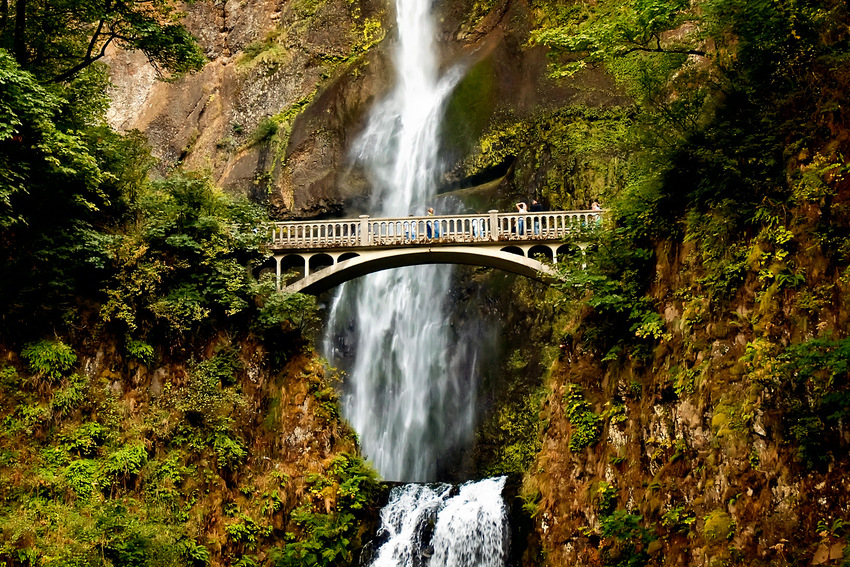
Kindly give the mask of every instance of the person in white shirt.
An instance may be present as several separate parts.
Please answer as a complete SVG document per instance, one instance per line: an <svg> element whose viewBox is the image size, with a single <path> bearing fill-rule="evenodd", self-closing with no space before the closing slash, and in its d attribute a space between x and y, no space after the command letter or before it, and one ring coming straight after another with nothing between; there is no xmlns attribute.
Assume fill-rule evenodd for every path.
<svg viewBox="0 0 850 567"><path fill-rule="evenodd" d="M519 218L517 221L517 235L524 235L524 218ZM516 203L516 207L519 213L524 214L528 212L526 203L522 202Z"/></svg>

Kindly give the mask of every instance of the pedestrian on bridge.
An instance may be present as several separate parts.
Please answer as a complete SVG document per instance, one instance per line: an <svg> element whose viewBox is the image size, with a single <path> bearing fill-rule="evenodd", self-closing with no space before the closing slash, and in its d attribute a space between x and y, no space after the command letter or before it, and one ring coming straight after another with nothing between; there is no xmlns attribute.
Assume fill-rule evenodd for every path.
<svg viewBox="0 0 850 567"><path fill-rule="evenodd" d="M439 225L439 221L435 220L433 221L429 220L426 224L426 228L427 236L429 239L433 237L438 239L440 235ZM430 217L433 217L435 213L433 207L429 207L426 214Z"/></svg>
<svg viewBox="0 0 850 567"><path fill-rule="evenodd" d="M525 219L523 217L519 217L517 221L517 234L521 236L524 235L524 223ZM522 214L528 214L527 206L525 202L520 202L516 204L517 211Z"/></svg>
<svg viewBox="0 0 850 567"><path fill-rule="evenodd" d="M544 210L542 205L535 199L533 199L529 208L530 212L541 212ZM535 217L534 222L534 234L539 236L540 232L540 219Z"/></svg>

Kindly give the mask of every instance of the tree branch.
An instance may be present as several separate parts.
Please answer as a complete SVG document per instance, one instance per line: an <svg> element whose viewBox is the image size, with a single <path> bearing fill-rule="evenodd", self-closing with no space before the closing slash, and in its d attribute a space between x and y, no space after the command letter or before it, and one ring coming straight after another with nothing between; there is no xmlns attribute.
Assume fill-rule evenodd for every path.
<svg viewBox="0 0 850 567"><path fill-rule="evenodd" d="M65 81L69 79L79 72L104 56L108 46L113 40L117 38L117 35L111 33L107 40L102 44L100 51L95 56L91 56L91 48L83 60L66 71L56 76L52 80L52 82L57 83Z"/></svg>
<svg viewBox="0 0 850 567"><path fill-rule="evenodd" d="M97 28L93 34L86 53L84 59L90 59L94 50L97 40L101 33L105 23L105 19L101 19L98 24Z"/></svg>

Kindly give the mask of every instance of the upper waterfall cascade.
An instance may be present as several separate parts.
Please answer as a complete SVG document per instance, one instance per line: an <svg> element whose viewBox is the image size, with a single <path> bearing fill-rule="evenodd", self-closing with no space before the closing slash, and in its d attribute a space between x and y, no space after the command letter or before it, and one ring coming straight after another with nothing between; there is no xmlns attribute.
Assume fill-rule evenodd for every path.
<svg viewBox="0 0 850 567"><path fill-rule="evenodd" d="M371 274L358 281L345 283L331 304L324 350L330 361L347 369L349 376L343 401L343 412L359 434L362 450L386 479L408 481L434 481L439 459L450 449L468 441L474 428L476 348L449 348L458 341L450 333L447 299L451 284L452 266L422 265ZM456 66L440 74L429 0L397 0L398 38L394 54L397 81L394 90L373 109L366 128L356 144L354 160L363 167L373 186L372 213L385 217L424 213L426 207L433 206L439 175L438 130L445 101L464 72ZM354 360L340 360L340 351L352 352Z"/></svg>

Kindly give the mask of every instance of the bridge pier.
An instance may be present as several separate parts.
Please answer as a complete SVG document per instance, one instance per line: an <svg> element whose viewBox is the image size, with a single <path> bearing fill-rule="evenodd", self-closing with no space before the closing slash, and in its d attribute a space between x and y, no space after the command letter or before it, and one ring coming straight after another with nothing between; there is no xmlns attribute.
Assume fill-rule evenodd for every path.
<svg viewBox="0 0 850 567"><path fill-rule="evenodd" d="M281 289L282 280L281 267L281 263L284 256L274 256L275 261L276 265L276 288L279 292Z"/></svg>

